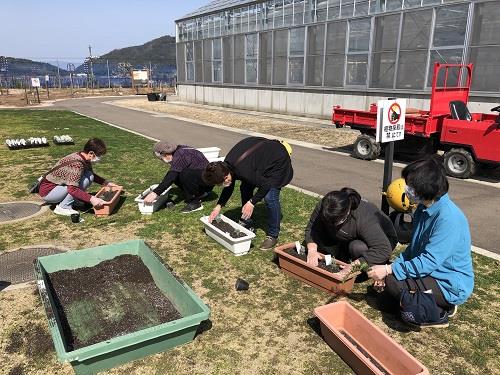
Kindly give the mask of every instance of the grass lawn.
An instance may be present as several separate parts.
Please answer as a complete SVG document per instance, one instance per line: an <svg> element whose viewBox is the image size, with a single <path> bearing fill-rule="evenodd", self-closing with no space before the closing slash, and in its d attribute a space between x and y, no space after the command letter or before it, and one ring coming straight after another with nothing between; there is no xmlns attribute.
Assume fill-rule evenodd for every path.
<svg viewBox="0 0 500 375"><path fill-rule="evenodd" d="M151 216L142 216L132 199L146 187L161 180L166 166L152 156L151 141L70 112L5 110L0 112L0 139L35 136L72 135L77 146L52 146L45 148L11 151L3 144L0 148L0 201L34 199L26 190L26 185L52 166L60 157L80 149L89 137L103 138L109 149L102 163L96 166L95 172L125 187L126 199L117 213L109 217L96 218L91 214L84 214L85 223L74 225L67 219L47 212L30 221L0 226L0 252L27 245L50 243L73 249L86 248L136 238L144 238L211 308L212 327L187 345L110 370L109 374L205 374L209 373L278 374L344 374L352 371L324 342L314 329L313 308L336 300L329 295L307 286L282 274L273 261L273 253L254 249L244 257L235 257L204 234L198 218L210 212L216 201L205 202L203 211L188 215L180 214L179 207L172 211L160 211ZM495 373L500 367L499 338L500 326L496 313L499 309L500 279L499 262L474 254L476 281L474 295L458 311L449 328L419 332L408 331L393 314L382 313L374 308L376 296L366 292L370 282L356 284L349 301L428 367L432 374L480 374ZM71 366L57 362L46 320L35 287L0 293L0 374L17 373L72 374ZM281 243L302 239L305 225L317 199L285 188L282 194L283 215ZM250 281L250 292L236 293L233 286L237 276ZM236 190L226 209L230 216L237 216L239 207L239 195ZM256 220L264 224L265 210L263 204L256 206ZM255 245L263 241L264 231L259 228ZM332 188L341 188L332 181Z"/></svg>

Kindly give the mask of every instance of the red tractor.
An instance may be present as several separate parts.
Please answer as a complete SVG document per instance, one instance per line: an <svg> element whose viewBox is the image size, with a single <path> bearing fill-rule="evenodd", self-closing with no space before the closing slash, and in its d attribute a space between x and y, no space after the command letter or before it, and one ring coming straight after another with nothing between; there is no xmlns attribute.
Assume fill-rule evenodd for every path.
<svg viewBox="0 0 500 375"><path fill-rule="evenodd" d="M473 65L451 64L443 64L435 63L434 70L432 88L429 111L407 109L405 124L405 140L396 142L396 152L402 150L409 150L413 153L443 151L446 171L451 176L461 178L468 178L476 172L478 163L487 168L494 168L500 165L500 105L491 109L499 114L470 113L467 107L469 95ZM333 110L332 122L338 127L348 126L361 132L354 144L353 156L361 159L370 160L377 158L381 151L381 145L375 141L377 114L377 104L372 104L369 111L350 110L335 106Z"/></svg>

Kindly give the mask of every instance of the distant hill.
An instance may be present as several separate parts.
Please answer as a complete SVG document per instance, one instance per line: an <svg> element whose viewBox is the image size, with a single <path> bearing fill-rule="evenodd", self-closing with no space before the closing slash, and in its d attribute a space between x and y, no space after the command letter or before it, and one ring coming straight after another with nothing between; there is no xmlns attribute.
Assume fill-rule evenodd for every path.
<svg viewBox="0 0 500 375"><path fill-rule="evenodd" d="M44 62L39 62L27 59L23 59L10 57L2 58L2 63L0 67L0 74L3 74L7 76L22 76L24 75L34 77L32 76L52 75L56 75L58 70L57 66ZM60 68L59 71L61 75L67 74L66 70ZM6 64L3 62L6 61Z"/></svg>

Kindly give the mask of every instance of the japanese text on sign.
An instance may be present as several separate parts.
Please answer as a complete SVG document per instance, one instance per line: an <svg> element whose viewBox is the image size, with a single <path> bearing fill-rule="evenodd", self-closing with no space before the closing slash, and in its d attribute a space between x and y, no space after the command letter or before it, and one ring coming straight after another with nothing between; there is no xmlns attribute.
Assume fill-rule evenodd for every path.
<svg viewBox="0 0 500 375"><path fill-rule="evenodd" d="M404 139L405 114L406 110L406 103L405 99L397 99L393 100L381 100L377 102L378 107L377 120L376 141L382 143Z"/></svg>

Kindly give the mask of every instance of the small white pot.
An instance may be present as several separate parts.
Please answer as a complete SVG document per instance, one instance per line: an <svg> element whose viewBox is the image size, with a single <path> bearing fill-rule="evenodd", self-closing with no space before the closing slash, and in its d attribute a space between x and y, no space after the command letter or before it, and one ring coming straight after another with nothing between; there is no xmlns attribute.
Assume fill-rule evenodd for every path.
<svg viewBox="0 0 500 375"><path fill-rule="evenodd" d="M159 184L153 184L149 188L145 190L134 199L138 203L138 207L140 211L143 215L150 215L164 205L168 199L168 194L171 188L171 186L159 196L150 204L144 204L144 198L147 194L155 189Z"/></svg>
<svg viewBox="0 0 500 375"><path fill-rule="evenodd" d="M245 236L238 238L233 238L227 233L223 232L212 224L208 222L208 216L205 216L200 219L204 225L204 228L207 235L215 240L229 250L236 256L246 255L249 251L252 239L255 238L255 234L222 214L220 216L221 220L226 222L241 232L245 233Z"/></svg>

